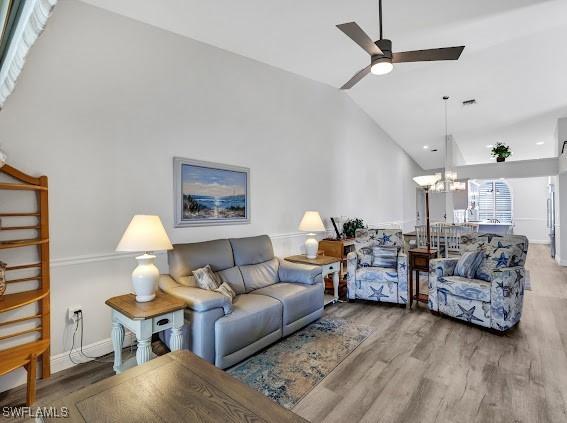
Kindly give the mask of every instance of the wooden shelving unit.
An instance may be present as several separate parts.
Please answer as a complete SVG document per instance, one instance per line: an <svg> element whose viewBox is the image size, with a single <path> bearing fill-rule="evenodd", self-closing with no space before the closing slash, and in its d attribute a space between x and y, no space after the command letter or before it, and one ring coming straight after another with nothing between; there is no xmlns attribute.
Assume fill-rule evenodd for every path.
<svg viewBox="0 0 567 423"><path fill-rule="evenodd" d="M9 275L14 272L37 271L36 275L9 276L5 279L9 290L15 284L37 281L38 285L35 289L14 293L10 293L0 296L0 319L2 314L34 303L38 303L38 310L31 315L0 321L1 329L28 322L37 322L34 327L18 330L0 336L0 376L24 366L28 374L27 404L31 405L35 400L35 385L37 361L41 361L41 378L50 377L50 288L49 255L48 192L48 181L46 176L32 177L6 164L0 168L0 174L7 175L16 182L0 182L0 196L2 190L17 191L28 191L28 195L35 195L38 210L31 212L23 212L13 211L0 213L0 232L17 233L22 230L26 233L35 232L35 237L4 240L0 240L0 250L23 248L37 248L39 261L32 263L9 263L5 271ZM35 333L39 334L38 338L30 342L23 342L15 347L3 348L3 342ZM37 221L32 224L21 224L8 222L13 219L24 218Z"/></svg>

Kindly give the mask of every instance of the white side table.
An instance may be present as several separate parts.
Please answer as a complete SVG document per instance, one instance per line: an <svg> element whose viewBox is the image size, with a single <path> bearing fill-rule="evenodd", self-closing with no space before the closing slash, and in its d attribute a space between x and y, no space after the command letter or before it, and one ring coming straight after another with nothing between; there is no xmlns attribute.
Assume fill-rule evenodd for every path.
<svg viewBox="0 0 567 423"><path fill-rule="evenodd" d="M318 256L314 259L310 259L303 255L297 255L295 256L286 257L285 260L296 263L320 266L322 270L323 285L324 287L324 280L326 276L332 274L333 280L333 296L327 295L324 296L324 305L335 303L339 301L339 291L338 293L339 286L340 270L341 268L339 259L329 256Z"/></svg>
<svg viewBox="0 0 567 423"><path fill-rule="evenodd" d="M151 349L151 339L153 334L164 330L171 329L170 347L172 351L181 349L182 343L182 327L184 323L184 314L185 302L165 293L158 293L153 301L137 304L134 293L111 298L105 302L112 310L112 339L114 354L114 370L117 374L137 364L142 364L155 357ZM125 327L135 334L138 344L135 360L131 359L122 364L122 348L124 339Z"/></svg>

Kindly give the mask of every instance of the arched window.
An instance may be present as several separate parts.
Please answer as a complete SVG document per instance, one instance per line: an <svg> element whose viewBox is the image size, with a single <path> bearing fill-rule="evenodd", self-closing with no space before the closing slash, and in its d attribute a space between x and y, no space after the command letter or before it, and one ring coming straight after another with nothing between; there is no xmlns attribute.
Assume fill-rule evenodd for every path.
<svg viewBox="0 0 567 423"><path fill-rule="evenodd" d="M512 223L512 195L509 185L503 180L485 180L480 182L478 197L479 219L484 220L496 219L501 223Z"/></svg>

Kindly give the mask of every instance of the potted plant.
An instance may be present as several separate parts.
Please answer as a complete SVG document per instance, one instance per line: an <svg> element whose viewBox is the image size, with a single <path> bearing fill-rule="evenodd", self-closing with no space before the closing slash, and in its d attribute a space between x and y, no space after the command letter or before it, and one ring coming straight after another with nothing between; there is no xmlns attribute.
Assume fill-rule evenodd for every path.
<svg viewBox="0 0 567 423"><path fill-rule="evenodd" d="M366 227L362 219L356 218L352 219L348 219L343 225L343 235L347 238L353 238L355 237L355 233L357 229L363 229Z"/></svg>
<svg viewBox="0 0 567 423"><path fill-rule="evenodd" d="M496 158L497 162L504 162L506 158L508 158L512 153L509 146L501 142L497 142L494 146L491 151L491 156Z"/></svg>

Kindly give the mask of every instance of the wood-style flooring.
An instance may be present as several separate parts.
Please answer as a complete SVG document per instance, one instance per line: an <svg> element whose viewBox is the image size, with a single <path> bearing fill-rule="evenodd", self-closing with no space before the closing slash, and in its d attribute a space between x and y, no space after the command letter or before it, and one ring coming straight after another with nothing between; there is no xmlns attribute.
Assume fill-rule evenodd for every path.
<svg viewBox="0 0 567 423"><path fill-rule="evenodd" d="M476 422L527 422L567 422L567 269L562 269L549 256L549 248L543 245L530 245L527 267L531 274L532 291L526 291L523 318L519 325L503 336L444 317L433 316L423 308L408 311L384 305L366 304L341 304L328 310L329 316L357 321L376 327L375 332L366 340L295 407L293 411L312 422L448 422L453 423Z"/></svg>
<svg viewBox="0 0 567 423"><path fill-rule="evenodd" d="M454 423L477 422L567 422L567 269L562 269L549 257L548 248L542 245L532 245L529 250L527 266L531 273L532 291L526 291L523 318L518 327L501 336L445 317L434 316L421 306L408 311L397 306L368 303L341 303L327 308L326 315L369 325L375 328L374 333L297 404L293 411L312 422L447 422ZM54 374L49 380L38 382L38 402L45 406L51 400L112 375L112 364L92 362ZM0 395L0 405L22 404L25 398L25 389L17 388Z"/></svg>

